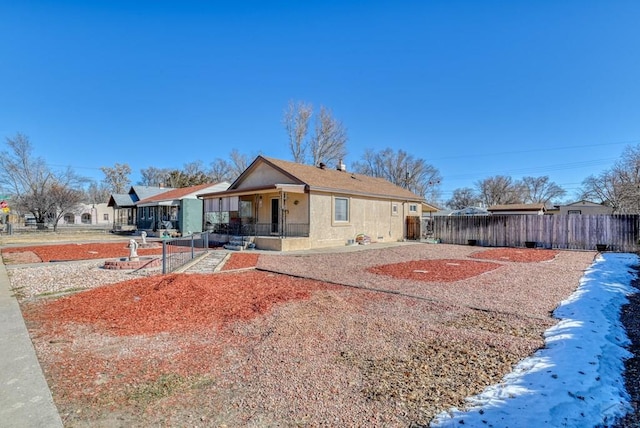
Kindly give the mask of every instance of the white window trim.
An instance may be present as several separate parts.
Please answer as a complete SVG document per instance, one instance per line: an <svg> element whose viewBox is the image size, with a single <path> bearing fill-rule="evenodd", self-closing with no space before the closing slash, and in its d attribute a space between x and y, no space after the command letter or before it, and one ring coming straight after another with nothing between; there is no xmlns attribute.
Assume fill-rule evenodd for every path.
<svg viewBox="0 0 640 428"><path fill-rule="evenodd" d="M332 199L332 211L331 213L332 225L346 225L350 224L351 216L351 198L344 196L334 196ZM345 220L336 220L336 200L345 200L347 204L347 211L346 215L347 219Z"/></svg>

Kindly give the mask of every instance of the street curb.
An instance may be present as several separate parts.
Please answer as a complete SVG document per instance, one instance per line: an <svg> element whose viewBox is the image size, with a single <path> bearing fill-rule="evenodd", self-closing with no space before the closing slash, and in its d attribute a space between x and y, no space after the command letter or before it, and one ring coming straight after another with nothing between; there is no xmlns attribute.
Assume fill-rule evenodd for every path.
<svg viewBox="0 0 640 428"><path fill-rule="evenodd" d="M25 428L37 427L50 428L59 428L63 427L62 421L53 400L52 395L39 363L18 303L11 290L9 278L5 265L0 262L0 328L2 332L0 339L0 427Z"/></svg>

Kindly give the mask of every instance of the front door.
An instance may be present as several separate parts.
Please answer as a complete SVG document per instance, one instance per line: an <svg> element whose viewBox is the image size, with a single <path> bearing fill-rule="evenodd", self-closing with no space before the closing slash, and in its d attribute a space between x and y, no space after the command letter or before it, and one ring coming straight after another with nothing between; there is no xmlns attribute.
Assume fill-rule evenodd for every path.
<svg viewBox="0 0 640 428"><path fill-rule="evenodd" d="M277 234L279 230L279 199L275 198L271 199L271 233L273 234Z"/></svg>

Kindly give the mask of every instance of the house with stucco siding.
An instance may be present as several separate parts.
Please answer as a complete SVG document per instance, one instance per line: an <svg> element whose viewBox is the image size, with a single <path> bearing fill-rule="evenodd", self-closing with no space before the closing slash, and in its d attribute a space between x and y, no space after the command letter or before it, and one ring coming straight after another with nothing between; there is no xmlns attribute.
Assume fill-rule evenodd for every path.
<svg viewBox="0 0 640 428"><path fill-rule="evenodd" d="M382 179L349 172L342 165L335 168L322 164L315 166L296 163L262 156L258 156L240 176L225 191L199 194L204 202L203 215L204 229L213 233L214 238L224 242L232 236L250 237L257 249L288 251L348 245L360 242L393 242L408 239L420 240L420 222L424 201L422 197Z"/></svg>
<svg viewBox="0 0 640 428"><path fill-rule="evenodd" d="M605 215L609 215L613 214L613 208L605 205L585 200L581 200L570 204L558 206L558 210L560 215L569 215L567 214L576 215L587 215L592 214Z"/></svg>

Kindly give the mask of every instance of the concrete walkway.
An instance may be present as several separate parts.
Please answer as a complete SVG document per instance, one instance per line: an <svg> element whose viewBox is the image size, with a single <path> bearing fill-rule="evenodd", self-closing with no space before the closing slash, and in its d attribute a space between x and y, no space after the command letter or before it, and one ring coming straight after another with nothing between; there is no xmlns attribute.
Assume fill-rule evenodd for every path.
<svg viewBox="0 0 640 428"><path fill-rule="evenodd" d="M39 363L17 301L10 289L10 283L5 265L0 262L0 427L25 428L37 427L50 428L63 427L62 422Z"/></svg>

